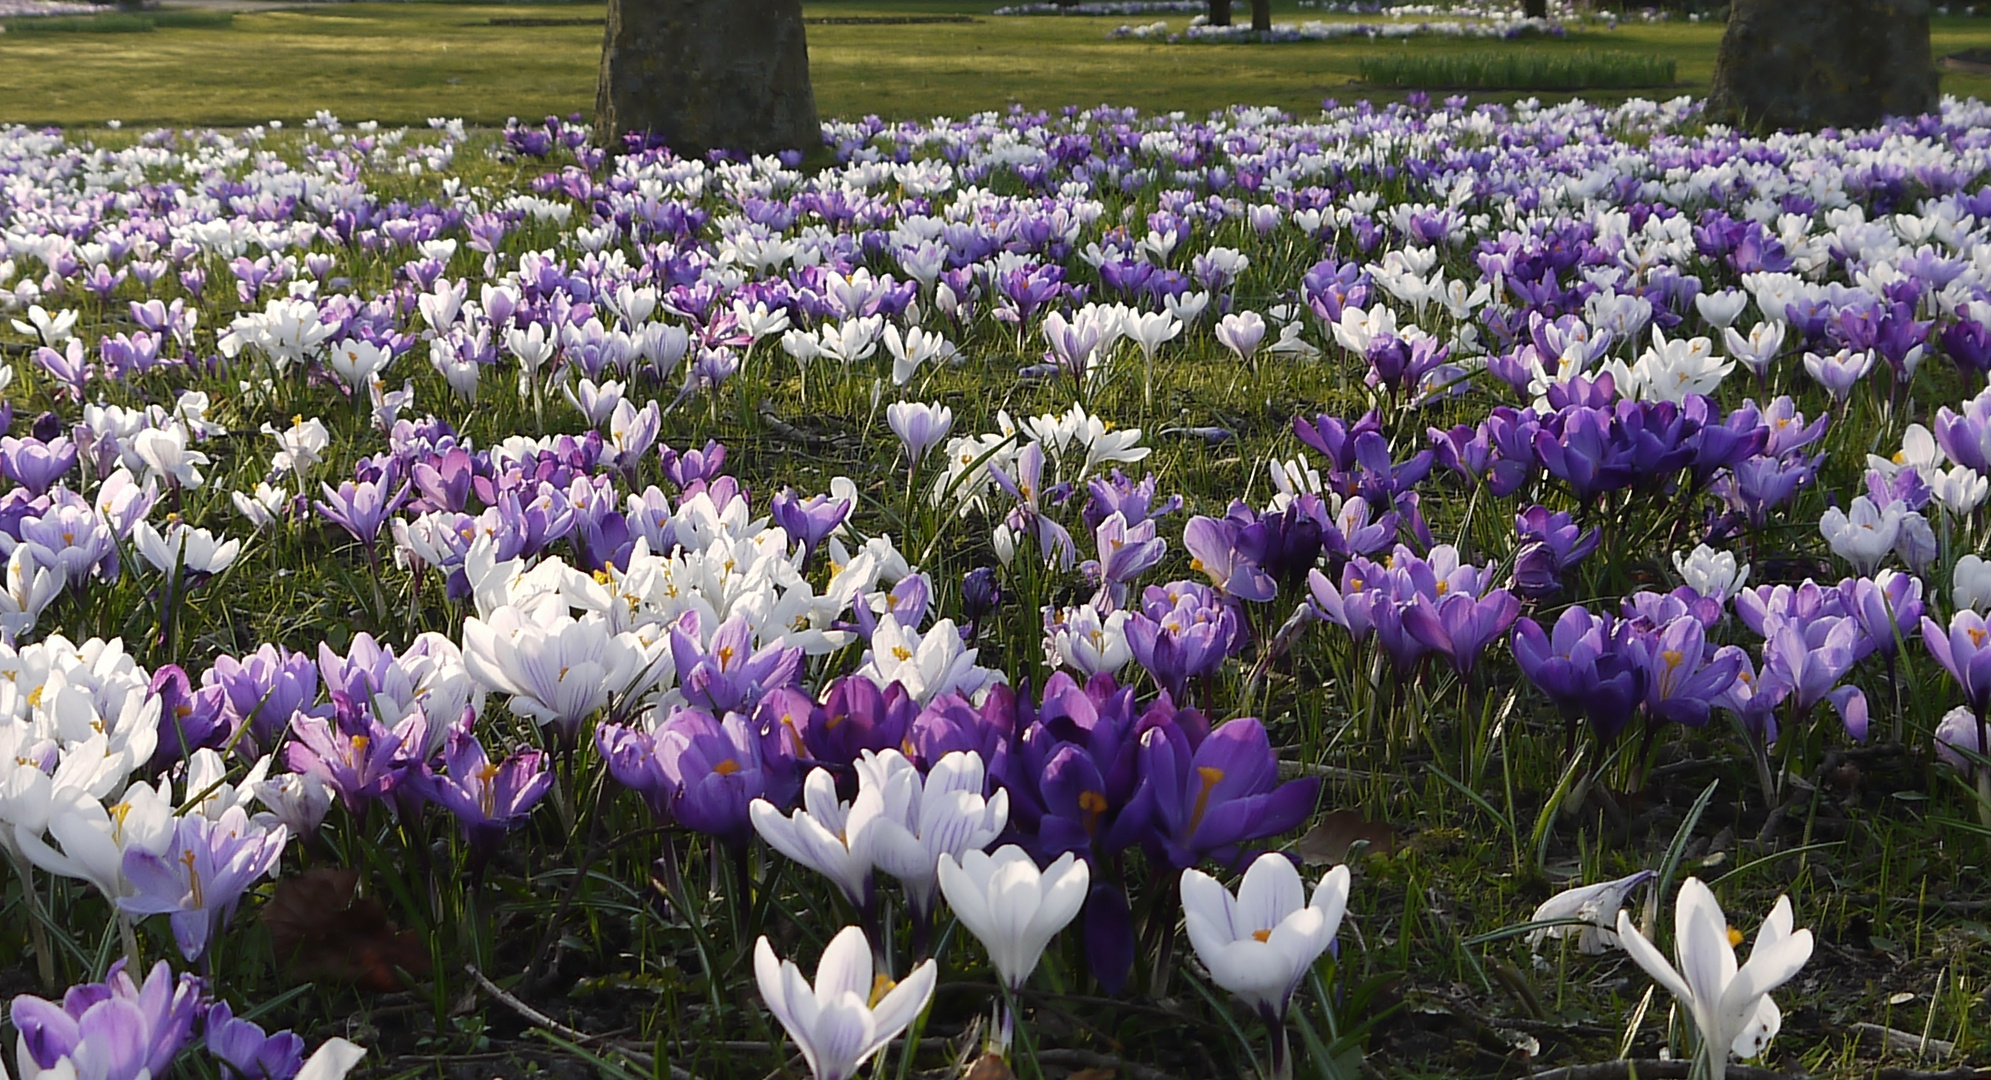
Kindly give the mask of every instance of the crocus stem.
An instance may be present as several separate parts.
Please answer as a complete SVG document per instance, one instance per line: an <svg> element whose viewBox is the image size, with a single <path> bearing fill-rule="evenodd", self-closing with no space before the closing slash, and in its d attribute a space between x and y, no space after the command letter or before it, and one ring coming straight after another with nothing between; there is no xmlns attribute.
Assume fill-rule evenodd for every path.
<svg viewBox="0 0 1991 1080"><path fill-rule="evenodd" d="M118 922L121 940L129 966L135 969L139 967L141 958L133 924L129 915L120 909L118 916Z"/></svg>
<svg viewBox="0 0 1991 1080"><path fill-rule="evenodd" d="M1978 813L1981 824L1991 828L1991 770L1980 764L1974 766L1978 795ZM1977 735L1977 750L1981 756L1991 747L1991 741L1987 741L1987 719L1985 709L1977 709L1976 713Z"/></svg>
<svg viewBox="0 0 1991 1080"><path fill-rule="evenodd" d="M1267 1020L1270 1036L1270 1065L1269 1076L1270 1080L1292 1080L1292 1065L1289 1041L1289 1034L1283 1017Z"/></svg>

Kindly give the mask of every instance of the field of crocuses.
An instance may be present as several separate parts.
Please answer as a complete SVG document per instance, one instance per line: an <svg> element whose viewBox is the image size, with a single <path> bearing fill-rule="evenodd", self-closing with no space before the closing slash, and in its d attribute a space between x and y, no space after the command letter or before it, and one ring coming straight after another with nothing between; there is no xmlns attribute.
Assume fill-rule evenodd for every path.
<svg viewBox="0 0 1991 1080"><path fill-rule="evenodd" d="M0 822L14 1074L34 1078L438 1076L1479 1076L1635 1058L1637 1076L1866 1075L1888 1054L1936 1068L1984 1055L1984 861L1991 842L1991 565L1980 557L1991 454L1991 109L1973 100L1874 131L1750 138L1699 122L1696 102L1489 106L1412 100L1297 117L1243 108L1199 120L1109 109L825 125L826 151L740 161L604 154L577 121L515 122L500 134L342 124L112 133L113 144L21 128L0 130L0 718Z"/></svg>

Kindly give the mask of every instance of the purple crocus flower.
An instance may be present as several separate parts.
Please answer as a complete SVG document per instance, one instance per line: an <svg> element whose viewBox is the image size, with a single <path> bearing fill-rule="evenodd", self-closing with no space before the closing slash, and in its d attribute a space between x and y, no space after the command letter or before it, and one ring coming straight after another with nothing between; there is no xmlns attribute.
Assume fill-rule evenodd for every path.
<svg viewBox="0 0 1991 1080"><path fill-rule="evenodd" d="M125 958L114 961L103 982L71 986L60 1004L30 995L16 996L11 1003L11 1020L18 1032L20 1055L42 1070L54 1070L65 1059L92 1080L136 1080L140 1075L165 1076L188 1039L204 993L201 979L185 973L176 980L166 960L159 961L140 985L126 971Z"/></svg>
<svg viewBox="0 0 1991 1080"><path fill-rule="evenodd" d="M1911 575L1883 570L1873 578L1850 578L1841 582L1838 588L1844 608L1860 629L1854 647L1855 661L1876 653L1891 660L1897 653L1900 640L1913 637L1924 613L1922 582Z"/></svg>
<svg viewBox="0 0 1991 1080"><path fill-rule="evenodd" d="M1646 705L1653 719L1696 727L1706 725L1712 704L1732 685L1744 661L1741 650L1730 645L1710 653L1705 640L1706 626L1693 615L1681 615L1664 624L1655 633L1633 637L1633 649L1642 661L1647 675Z"/></svg>
<svg viewBox="0 0 1991 1080"><path fill-rule="evenodd" d="M1938 661L1952 676L1962 689L1966 702L1979 717L1984 717L1991 708L1991 629L1977 611L1965 609L1954 614L1946 628L1926 615L1921 621L1924 642Z"/></svg>
<svg viewBox="0 0 1991 1080"><path fill-rule="evenodd" d="M853 507L850 499L835 499L828 495L818 495L803 499L788 488L771 499L770 510L772 519L792 540L802 544L804 563L808 561L822 541L843 524Z"/></svg>
<svg viewBox="0 0 1991 1080"><path fill-rule="evenodd" d="M736 615L723 622L714 632L709 646L701 647L697 638L698 628L695 613L670 629L670 645L682 695L690 704L719 716L729 712L750 713L768 691L797 684L803 652L798 648L754 648L752 626L744 616Z"/></svg>
<svg viewBox="0 0 1991 1080"><path fill-rule="evenodd" d="M1237 611L1222 601L1210 587L1182 580L1162 586L1150 586L1144 591L1140 610L1131 614L1126 626L1127 639L1137 660L1176 701L1187 701L1188 681L1210 675L1243 643Z"/></svg>
<svg viewBox="0 0 1991 1080"><path fill-rule="evenodd" d="M1215 586L1227 595L1246 601L1261 602L1273 599L1277 594L1277 585L1256 563L1239 551L1239 540L1243 528L1234 517L1218 518L1195 516L1184 529L1183 544L1192 557L1191 569L1208 575Z"/></svg>
<svg viewBox="0 0 1991 1080"><path fill-rule="evenodd" d="M844 765L852 764L864 750L880 751L901 746L911 723L919 713L921 704L896 682L883 689L863 676L848 676L835 679L821 707L798 709L784 698L782 713L800 728L801 742L814 761Z"/></svg>
<svg viewBox="0 0 1991 1080"><path fill-rule="evenodd" d="M204 1037L208 1051L221 1063L223 1074L229 1080L291 1080L303 1066L305 1043L301 1037L287 1030L266 1034L263 1028L251 1021L234 1017L231 1007L223 1000L208 1008L204 1023Z"/></svg>
<svg viewBox="0 0 1991 1080"><path fill-rule="evenodd" d="M1594 615L1579 605L1564 610L1549 634L1531 619L1516 620L1510 645L1523 674L1552 700L1571 725L1579 717L1587 722L1600 740L1609 741L1621 733L1647 695L1648 671L1628 647L1628 628L1606 614Z"/></svg>
<svg viewBox="0 0 1991 1080"><path fill-rule="evenodd" d="M501 840L504 833L523 825L532 809L551 788L552 776L544 769L543 756L538 750L519 751L498 764L492 763L470 726L475 714L466 709L463 720L451 728L443 753L448 775L440 775L425 761L409 779L419 793L453 814L462 826L479 866Z"/></svg>
<svg viewBox="0 0 1991 1080"><path fill-rule="evenodd" d="M134 847L125 851L122 870L137 892L118 901L121 910L138 915L169 914L176 942L184 958L192 963L205 954L209 940L229 919L247 888L274 868L290 833L280 824L265 831L251 824L244 809L232 805L215 820L197 812L180 816L164 853L156 854Z"/></svg>
<svg viewBox="0 0 1991 1080"><path fill-rule="evenodd" d="M1164 499L1156 499L1157 481L1153 474L1148 474L1138 483L1131 481L1119 469L1113 469L1109 476L1096 476L1086 482L1090 497L1082 515L1088 527L1096 530L1105 519L1118 512L1131 524L1165 516L1181 508L1183 501L1181 495L1172 495Z"/></svg>
<svg viewBox="0 0 1991 1080"><path fill-rule="evenodd" d="M708 441L702 449L687 449L681 453L667 445L659 445L659 454L665 473L683 493L697 483L708 482L720 475L726 456L726 447L715 441Z"/></svg>
<svg viewBox="0 0 1991 1080"><path fill-rule="evenodd" d="M778 752L782 733L776 729L762 735L737 711L718 718L700 709L676 708L656 730L656 757L673 821L736 846L746 844L753 835L748 808L755 798L766 797L782 806L796 796L792 778L783 776L796 770L778 768L788 760Z"/></svg>
<svg viewBox="0 0 1991 1080"><path fill-rule="evenodd" d="M1443 592L1436 599L1423 595L1416 596L1401 614L1405 629L1427 647L1445 655L1460 674L1469 674L1478 655L1488 643L1506 632L1519 614L1520 600L1506 589L1496 589L1483 597L1457 592Z"/></svg>
<svg viewBox="0 0 1991 1080"><path fill-rule="evenodd" d="M1515 557L1514 579L1517 591L1533 600L1559 593L1562 576L1594 551L1601 541L1601 529L1582 530L1566 512L1553 512L1538 504L1519 513L1516 518L1516 531L1520 544Z"/></svg>
<svg viewBox="0 0 1991 1080"><path fill-rule="evenodd" d="M250 730L242 739L244 753L254 756L275 745L276 738L290 722L293 714L310 707L318 696L319 668L309 656L266 643L255 652L238 659L220 655L202 677L203 689L219 691L222 714L228 722L231 738L245 726Z"/></svg>
<svg viewBox="0 0 1991 1080"><path fill-rule="evenodd" d="M157 747L147 769L158 771L202 748L219 748L225 744L232 730L222 714L220 692L212 687L195 692L184 670L177 665L167 664L155 669L148 692L161 703Z"/></svg>
<svg viewBox="0 0 1991 1080"><path fill-rule="evenodd" d="M410 492L410 483L404 480L391 496L386 493L391 481L382 479L362 482L345 481L335 490L328 484L321 484L327 501L313 501L314 508L324 517L342 527L368 549L372 549L384 524L399 508Z"/></svg>
<svg viewBox="0 0 1991 1080"><path fill-rule="evenodd" d="M1142 787L1133 805L1152 807L1154 830L1148 840L1156 856L1177 872L1211 858L1227 865L1237 862L1244 844L1286 832L1301 823L1316 808L1321 782L1317 777L1278 783L1278 763L1262 725L1256 718L1244 717L1226 721L1198 740L1192 727L1160 725L1148 728L1140 738Z"/></svg>
<svg viewBox="0 0 1991 1080"><path fill-rule="evenodd" d="M300 711L291 718L292 741L286 745L286 764L294 772L314 774L338 795L355 814L368 802L394 792L418 762L427 738L428 720L418 708L391 729L379 721L366 706L356 704L342 694L335 694L333 714L330 718Z"/></svg>

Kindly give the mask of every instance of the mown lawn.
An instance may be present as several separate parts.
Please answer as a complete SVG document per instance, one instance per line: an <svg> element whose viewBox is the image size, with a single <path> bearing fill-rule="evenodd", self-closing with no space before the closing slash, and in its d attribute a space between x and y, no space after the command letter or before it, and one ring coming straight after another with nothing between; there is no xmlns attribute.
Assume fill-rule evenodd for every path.
<svg viewBox="0 0 1991 1080"><path fill-rule="evenodd" d="M431 116L460 116L479 124L592 110L602 4L354 3L241 14L226 29L166 28L147 34L0 34L0 121L85 127L103 123L244 125L272 119L301 120L322 107L347 118L416 124ZM877 114L891 119L965 114L1017 104L1036 110L1102 102L1198 114L1239 102L1311 110L1325 97L1389 97L1353 84L1361 57L1388 50L1442 51L1487 48L1486 43L1439 40L1319 43L1266 46L1177 46L1106 38L1122 18L989 18L989 0L816 0L804 8L811 18L965 12L980 20L970 24L810 25L809 38L819 106L825 117ZM1512 46L1548 50L1635 50L1677 60L1682 93L1703 91L1711 74L1720 26L1677 22L1574 33L1565 41ZM1991 44L1991 20L1937 19L1937 55ZM1945 74L1946 93L1991 95L1991 77ZM1310 18L1314 13L1281 3L1280 18ZM561 25L504 25L522 17ZM1603 101L1627 96L1622 91L1586 95Z"/></svg>

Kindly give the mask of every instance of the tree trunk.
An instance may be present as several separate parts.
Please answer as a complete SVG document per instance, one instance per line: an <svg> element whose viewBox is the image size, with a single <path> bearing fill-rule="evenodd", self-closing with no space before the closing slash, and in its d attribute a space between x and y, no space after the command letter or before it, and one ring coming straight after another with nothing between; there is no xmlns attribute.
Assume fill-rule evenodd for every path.
<svg viewBox="0 0 1991 1080"><path fill-rule="evenodd" d="M1208 0L1208 6L1207 23L1212 26L1232 26L1231 8L1233 0Z"/></svg>
<svg viewBox="0 0 1991 1080"><path fill-rule="evenodd" d="M597 98L597 138L610 148L620 148L626 136L637 135L689 157L720 149L750 154L814 149L822 142L809 76L807 47L799 0L609 0Z"/></svg>
<svg viewBox="0 0 1991 1080"><path fill-rule="evenodd" d="M1271 15L1271 0L1251 0L1252 20L1252 30L1262 32L1270 31L1272 26Z"/></svg>
<svg viewBox="0 0 1991 1080"><path fill-rule="evenodd" d="M1761 129L1873 126L1889 115L1913 115L1932 111L1938 106L1938 79L1931 55L1929 0L1735 0L1718 55L1706 113L1708 120Z"/></svg>
<svg viewBox="0 0 1991 1080"><path fill-rule="evenodd" d="M1546 19L1548 15L1547 0L1525 0L1524 7L1524 16L1532 19Z"/></svg>

